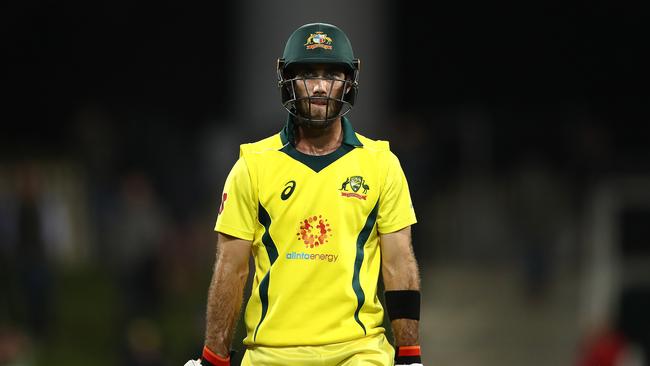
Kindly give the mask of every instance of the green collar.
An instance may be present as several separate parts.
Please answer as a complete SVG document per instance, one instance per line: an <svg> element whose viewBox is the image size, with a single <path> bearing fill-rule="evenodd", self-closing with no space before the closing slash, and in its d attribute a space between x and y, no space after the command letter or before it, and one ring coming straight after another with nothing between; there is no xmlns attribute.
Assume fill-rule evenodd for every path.
<svg viewBox="0 0 650 366"><path fill-rule="evenodd" d="M363 145L359 140L356 135L351 123L347 117L343 116L342 119L343 139L342 143L353 147L362 147ZM286 123L282 130L280 131L280 135L283 146L290 142L295 145L295 140L294 133L295 127L294 118L292 115L288 115Z"/></svg>
<svg viewBox="0 0 650 366"><path fill-rule="evenodd" d="M295 149L294 131L295 125L293 120L293 116L289 115L285 127L280 131L280 135L283 146L280 150L288 155L295 160L304 164L317 173L351 151L356 147L362 147L363 145L357 137L350 122L346 117L342 117L343 138L343 142L337 150L329 154L321 156L314 156L302 153Z"/></svg>

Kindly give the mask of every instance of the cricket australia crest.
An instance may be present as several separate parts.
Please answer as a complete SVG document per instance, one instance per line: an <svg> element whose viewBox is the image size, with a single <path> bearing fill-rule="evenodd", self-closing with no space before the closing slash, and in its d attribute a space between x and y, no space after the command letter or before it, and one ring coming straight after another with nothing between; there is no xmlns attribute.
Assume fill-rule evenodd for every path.
<svg viewBox="0 0 650 366"><path fill-rule="evenodd" d="M326 34L319 31L311 35L307 38L307 42L303 45L307 48L305 49L311 50L317 48L332 49L333 39Z"/></svg>
<svg viewBox="0 0 650 366"><path fill-rule="evenodd" d="M370 188L362 176L350 176L344 181L339 189L341 191L341 196L348 197L352 197L360 199L365 200L367 193ZM348 188L351 189L352 193L348 191ZM359 193L357 192L362 191Z"/></svg>

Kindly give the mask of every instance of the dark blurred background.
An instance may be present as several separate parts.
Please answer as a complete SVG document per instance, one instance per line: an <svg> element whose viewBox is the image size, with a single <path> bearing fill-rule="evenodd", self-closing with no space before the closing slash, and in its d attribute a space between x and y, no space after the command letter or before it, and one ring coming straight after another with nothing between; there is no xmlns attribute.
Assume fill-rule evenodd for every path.
<svg viewBox="0 0 650 366"><path fill-rule="evenodd" d="M33 0L2 5L5 70L0 156L0 365L179 365L200 352L203 340L205 303L215 250L214 222L225 177L238 156L238 145L278 132L285 119L275 81L275 64L291 31L306 22L321 21L336 24L347 33L362 64L359 100L350 116L357 131L373 139L389 139L408 177L419 224L414 227L414 245L423 273L422 337L425 365L647 365L650 358L650 160L647 8L642 3L545 1L501 3L458 1L424 5L417 1L242 2L57 2ZM241 350L241 328L235 348Z"/></svg>

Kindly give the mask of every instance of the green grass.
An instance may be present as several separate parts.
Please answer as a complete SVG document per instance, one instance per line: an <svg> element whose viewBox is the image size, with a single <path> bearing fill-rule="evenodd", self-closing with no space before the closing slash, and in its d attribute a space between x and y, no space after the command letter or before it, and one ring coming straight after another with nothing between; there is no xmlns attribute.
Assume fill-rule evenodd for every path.
<svg viewBox="0 0 650 366"><path fill-rule="evenodd" d="M116 319L118 314L116 290L110 278L105 274L93 269L61 272L57 276L54 291L53 323L47 341L42 344L35 356L37 365L48 365L85 366L91 364L97 366L116 365L115 351L118 343L116 337L118 332Z"/></svg>

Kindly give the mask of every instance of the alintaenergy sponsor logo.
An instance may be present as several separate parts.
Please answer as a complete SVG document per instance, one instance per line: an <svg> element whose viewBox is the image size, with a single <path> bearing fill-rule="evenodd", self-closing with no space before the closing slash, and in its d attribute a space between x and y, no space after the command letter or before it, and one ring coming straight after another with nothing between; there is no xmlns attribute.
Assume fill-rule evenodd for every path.
<svg viewBox="0 0 650 366"><path fill-rule="evenodd" d="M328 243L332 236L332 230L327 219L320 215L312 215L299 222L299 228L296 234L298 240L302 242L307 250L320 247ZM299 252L294 251L286 254L286 260L297 260L317 262L326 262L333 263L337 261L339 254L334 254L322 253L322 254Z"/></svg>
<svg viewBox="0 0 650 366"><path fill-rule="evenodd" d="M291 260L319 261L332 263L337 261L339 255L335 254L329 254L325 253L321 254L315 254L300 252L291 252L286 254L286 259Z"/></svg>

